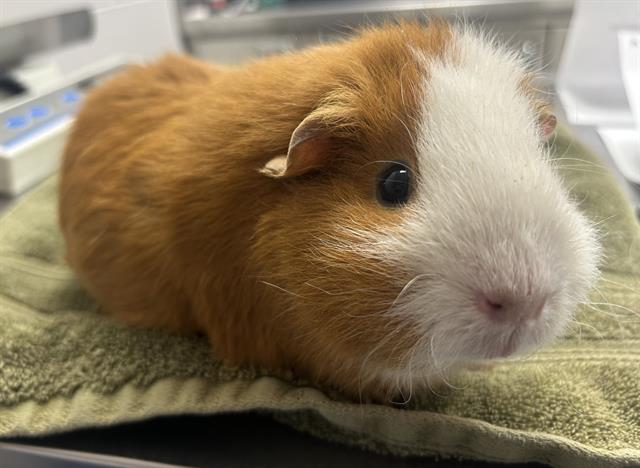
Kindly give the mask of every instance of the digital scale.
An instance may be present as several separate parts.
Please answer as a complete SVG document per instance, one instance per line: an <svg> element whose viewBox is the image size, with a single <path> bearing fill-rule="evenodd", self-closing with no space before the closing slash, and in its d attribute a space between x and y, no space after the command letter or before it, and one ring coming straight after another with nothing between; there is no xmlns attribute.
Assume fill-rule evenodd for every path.
<svg viewBox="0 0 640 468"><path fill-rule="evenodd" d="M86 92L100 80L124 67L127 61L118 56L100 57L71 73L64 74L49 61L34 64L28 62L29 57L56 53L62 48L86 43L94 37L95 19L89 10L83 8L61 11L57 14L6 25L0 25L0 194L11 197L18 196L57 170L65 141Z"/></svg>
<svg viewBox="0 0 640 468"><path fill-rule="evenodd" d="M60 159L66 139L78 110L87 91L99 81L125 67L127 61L120 59L112 59L94 66L92 70L65 82L48 91L16 101L5 107L0 106L0 193L11 196L19 195L56 171L60 163Z"/></svg>
<svg viewBox="0 0 640 468"><path fill-rule="evenodd" d="M0 114L2 125L0 129L0 192L13 196L21 193L55 171L58 167L65 140L82 97L82 92L76 87L68 87L27 101Z"/></svg>

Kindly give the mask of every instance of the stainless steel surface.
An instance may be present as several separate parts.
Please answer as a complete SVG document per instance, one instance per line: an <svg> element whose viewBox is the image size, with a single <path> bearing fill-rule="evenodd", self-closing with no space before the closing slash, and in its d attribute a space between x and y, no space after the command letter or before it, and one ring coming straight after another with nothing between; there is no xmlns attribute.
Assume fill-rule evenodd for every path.
<svg viewBox="0 0 640 468"><path fill-rule="evenodd" d="M0 72L5 71L19 63L28 55L47 52L91 37L94 30L93 20L88 10L83 9L0 27Z"/></svg>
<svg viewBox="0 0 640 468"><path fill-rule="evenodd" d="M521 50L534 67L544 69L538 86L551 89L574 4L574 0L509 0L401 1L359 0L354 1L318 1L286 3L282 6L230 17L219 15L201 19L183 19L182 31L192 53L199 57L223 63L237 63L247 59L306 47L314 44L342 39L352 33L354 29L363 25L380 23L395 18L402 18L426 21L429 16L438 16L451 19L464 18L494 32L513 47Z"/></svg>
<svg viewBox="0 0 640 468"><path fill-rule="evenodd" d="M447 17L462 17L503 22L525 20L530 23L538 21L542 24L565 24L573 8L574 0L492 0L410 1L351 0L347 1L318 1L290 4L286 4L280 7L234 17L213 17L206 19L185 21L185 28L190 37L220 37L237 36L266 33L274 34L281 33L304 32L321 25L344 25L373 23L394 16L413 18L422 18L426 14Z"/></svg>

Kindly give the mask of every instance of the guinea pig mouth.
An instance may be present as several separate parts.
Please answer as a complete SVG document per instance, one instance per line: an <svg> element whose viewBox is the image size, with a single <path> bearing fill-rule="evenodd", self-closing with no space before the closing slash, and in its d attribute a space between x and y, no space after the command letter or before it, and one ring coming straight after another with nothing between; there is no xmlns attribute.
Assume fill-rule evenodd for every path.
<svg viewBox="0 0 640 468"><path fill-rule="evenodd" d="M511 356L516 350L518 346L516 341L512 335L507 341L506 343L497 346L487 351L485 358L489 359L504 358Z"/></svg>
<svg viewBox="0 0 640 468"><path fill-rule="evenodd" d="M497 342L492 343L488 345L482 357L488 359L506 358L514 354L518 349L522 341L522 331L519 326L509 333L508 337Z"/></svg>

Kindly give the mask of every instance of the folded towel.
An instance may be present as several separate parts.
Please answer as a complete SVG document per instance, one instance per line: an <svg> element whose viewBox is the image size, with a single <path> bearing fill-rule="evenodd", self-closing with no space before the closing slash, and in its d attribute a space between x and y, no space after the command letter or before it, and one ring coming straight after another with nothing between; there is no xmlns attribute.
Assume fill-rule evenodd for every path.
<svg viewBox="0 0 640 468"><path fill-rule="evenodd" d="M162 332L127 328L96 312L96 306L82 290L63 261L63 244L56 222L56 178L44 183L0 219L0 436L34 435L180 413L210 413L259 409L273 413L278 419L317 436L382 452L501 461L539 461L561 466L640 466L640 229L628 203L595 157L563 131L553 144L559 165L576 198L602 230L606 256L602 279L591 298L594 304L580 308L568 337L524 360L504 360L491 369L465 372L451 379L451 388L434 394L417 395L411 409L349 403L302 384L275 378L251 369L224 367L213 358L204 339L169 335Z"/></svg>

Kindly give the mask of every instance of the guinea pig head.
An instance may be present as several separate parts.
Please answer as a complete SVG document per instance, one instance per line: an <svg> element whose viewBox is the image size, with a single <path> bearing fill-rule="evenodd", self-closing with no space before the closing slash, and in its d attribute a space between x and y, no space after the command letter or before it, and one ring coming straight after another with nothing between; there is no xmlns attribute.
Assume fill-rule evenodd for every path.
<svg viewBox="0 0 640 468"><path fill-rule="evenodd" d="M270 160L262 170L277 193L259 223L254 252L255 262L263 265L261 280L278 305L275 317L283 350L314 377L347 382L405 387L415 378L436 376L460 362L502 357L528 352L562 333L579 301L584 300L597 275L599 248L592 226L578 210L553 167L545 142L555 127L555 118L539 103L530 88L525 64L516 56L476 32L438 24L425 28L407 24L363 34L350 48L349 63L334 90L325 95L293 132L287 154Z"/></svg>

